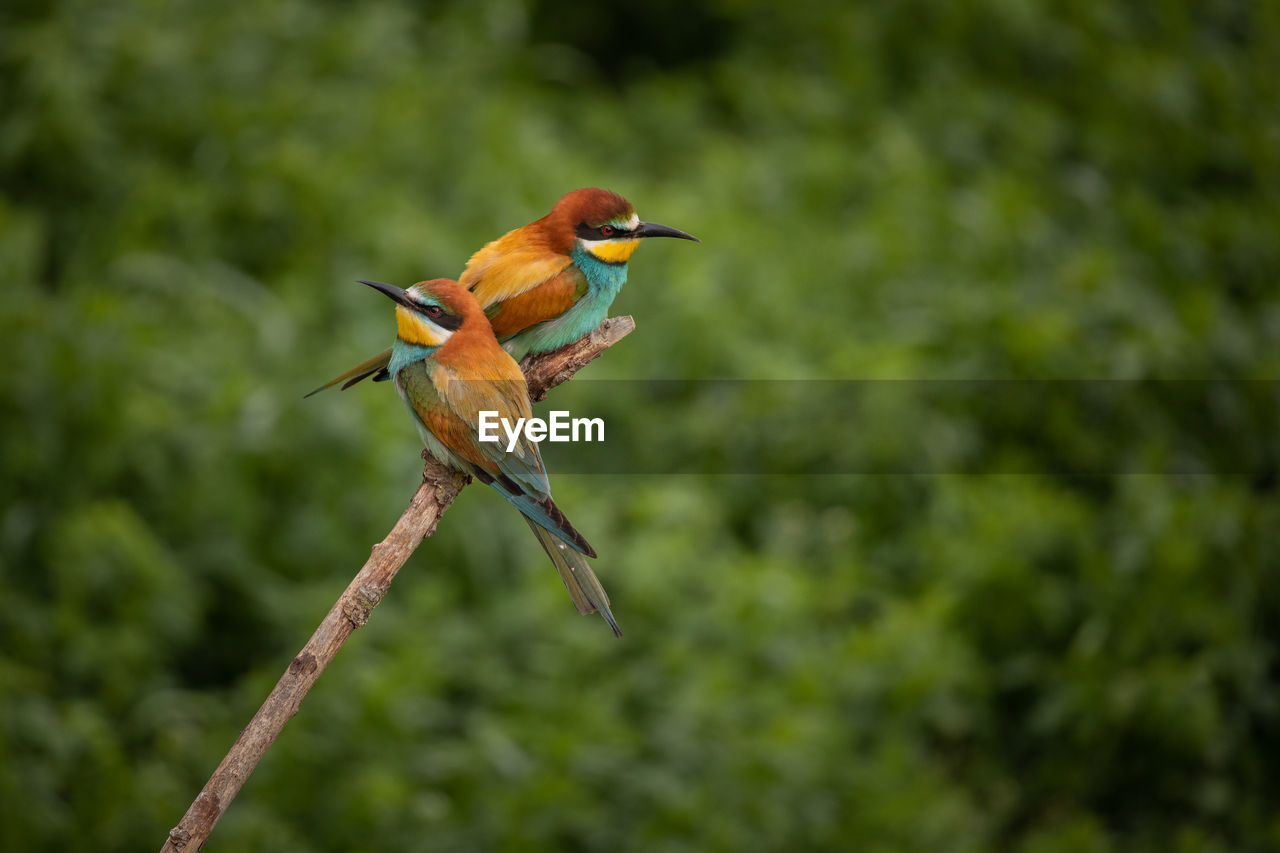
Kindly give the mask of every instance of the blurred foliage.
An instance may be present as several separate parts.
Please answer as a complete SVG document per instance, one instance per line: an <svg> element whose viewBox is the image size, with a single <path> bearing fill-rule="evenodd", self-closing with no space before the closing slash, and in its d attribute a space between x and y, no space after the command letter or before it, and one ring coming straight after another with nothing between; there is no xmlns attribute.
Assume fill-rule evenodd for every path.
<svg viewBox="0 0 1280 853"><path fill-rule="evenodd" d="M540 215L568 188L598 184L628 195L644 217L690 230L705 241L643 246L614 312L635 314L639 331L583 374L596 379L1276 379L1280 372L1280 10L1246 2L747 3L594 5L511 0L480 4L10 1L0 7L0 407L6 436L0 451L0 849L155 849L418 481L420 442L386 384L301 401L301 393L391 340L389 309L353 279L407 282L457 272L475 247ZM810 441L873 464L860 476L552 475L558 501L603 555L597 563L627 637L614 643L598 619L578 619L523 524L485 489L469 489L313 692L214 833L209 850L1259 850L1280 848L1279 515L1274 441L1251 418L1215 411L1212 440L1248 450L1252 477L1207 465L1184 475L1072 474L1059 455L1100 453L1088 422L1047 419L1051 433L987 407L908 396L852 419L815 422ZM608 400L617 454L650 452L644 427L701 413L718 430L716 399ZM1171 437L1196 409L1158 396L1126 410L1125 448ZM877 475L874 462L921 443L961 465L955 475ZM588 383L559 391L577 413L627 383ZM788 470L759 430L760 471ZM1013 453L1017 474L982 472Z"/></svg>

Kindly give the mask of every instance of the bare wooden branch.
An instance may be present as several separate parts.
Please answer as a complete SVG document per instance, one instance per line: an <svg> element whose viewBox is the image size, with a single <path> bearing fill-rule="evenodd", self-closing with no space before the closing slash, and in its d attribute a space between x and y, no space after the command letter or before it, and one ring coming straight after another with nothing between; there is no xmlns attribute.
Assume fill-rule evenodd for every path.
<svg viewBox="0 0 1280 853"><path fill-rule="evenodd" d="M404 563L422 541L433 534L439 519L470 479L440 464L425 454L423 482L388 535L372 549L370 557L326 615L314 634L293 660L176 827L172 829L160 853L202 849L212 829L288 721L298 712L301 702L354 630L364 625ZM580 369L635 329L631 316L607 319L585 339L545 355L527 357L522 363L533 399L542 400L550 389L568 380Z"/></svg>
<svg viewBox="0 0 1280 853"><path fill-rule="evenodd" d="M528 356L519 363L526 376L532 401L539 402L545 398L549 390L568 380L577 371L634 330L636 325L630 315L606 319L587 336L572 344L541 356Z"/></svg>

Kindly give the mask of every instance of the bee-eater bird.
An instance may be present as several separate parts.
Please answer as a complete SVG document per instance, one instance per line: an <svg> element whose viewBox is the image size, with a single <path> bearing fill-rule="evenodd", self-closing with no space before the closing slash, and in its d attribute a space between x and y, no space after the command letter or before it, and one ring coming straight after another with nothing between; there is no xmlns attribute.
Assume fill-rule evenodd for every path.
<svg viewBox="0 0 1280 853"><path fill-rule="evenodd" d="M554 564L580 614L599 611L617 637L622 635L609 607L609 598L585 558L598 555L551 499L548 480L538 447L522 433L509 453L503 444L479 441L479 412L496 412L510 423L533 417L525 377L514 359L499 345L476 297L454 280L438 279L417 284L406 290L372 280L361 282L382 292L396 303L397 333L387 368L396 388L409 409L429 453L441 463L468 474L497 491L520 511Z"/></svg>
<svg viewBox="0 0 1280 853"><path fill-rule="evenodd" d="M494 240L472 255L459 280L462 286L475 294L499 341L517 361L528 354L552 351L581 339L601 323L627 277L628 261L643 237L672 237L701 242L694 236L669 226L639 221L632 205L619 194L597 188L584 188L566 193L546 216ZM390 349L365 361L310 393L314 394L341 382L343 390L371 375L378 381L389 379Z"/></svg>

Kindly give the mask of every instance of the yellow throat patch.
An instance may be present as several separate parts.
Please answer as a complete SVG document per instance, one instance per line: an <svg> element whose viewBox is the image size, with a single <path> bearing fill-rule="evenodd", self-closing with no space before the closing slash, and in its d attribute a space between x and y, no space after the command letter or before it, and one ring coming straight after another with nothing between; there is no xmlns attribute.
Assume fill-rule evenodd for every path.
<svg viewBox="0 0 1280 853"><path fill-rule="evenodd" d="M438 347L446 341L450 333L438 329L430 325L419 317L416 313L402 306L397 306L396 311L398 336L407 343L430 347Z"/></svg>
<svg viewBox="0 0 1280 853"><path fill-rule="evenodd" d="M593 244L588 247L588 252L597 258L608 263L615 263L626 262L635 250L639 243L640 239L632 239L628 240L617 240Z"/></svg>

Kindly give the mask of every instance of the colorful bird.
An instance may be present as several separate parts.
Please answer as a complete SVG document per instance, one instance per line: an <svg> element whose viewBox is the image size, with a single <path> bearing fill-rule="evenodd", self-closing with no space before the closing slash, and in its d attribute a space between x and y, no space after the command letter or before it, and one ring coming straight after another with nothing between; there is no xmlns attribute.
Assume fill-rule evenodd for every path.
<svg viewBox="0 0 1280 853"><path fill-rule="evenodd" d="M639 221L632 205L621 195L595 187L570 191L541 219L505 234L473 254L460 278L461 285L475 294L502 345L517 361L530 353L548 352L579 340L601 323L627 277L627 262L643 237L674 237L699 242L696 237L672 227ZM378 381L388 379L392 349L366 360L310 393L314 394L341 382L343 390L371 375Z"/></svg>
<svg viewBox="0 0 1280 853"><path fill-rule="evenodd" d="M506 442L481 442L479 430L480 412L495 412L510 423L533 417L525 377L514 359L499 345L476 297L454 280L438 279L417 284L406 290L375 281L361 281L385 294L396 303L397 333L387 368L398 392L407 405L430 454L445 465L469 474L499 493L520 511L554 564L580 613L600 612L617 637L622 635L609 607L609 598L585 558L598 556L583 536L575 529L551 498L547 476L536 444L521 433L511 452L505 450Z"/></svg>

